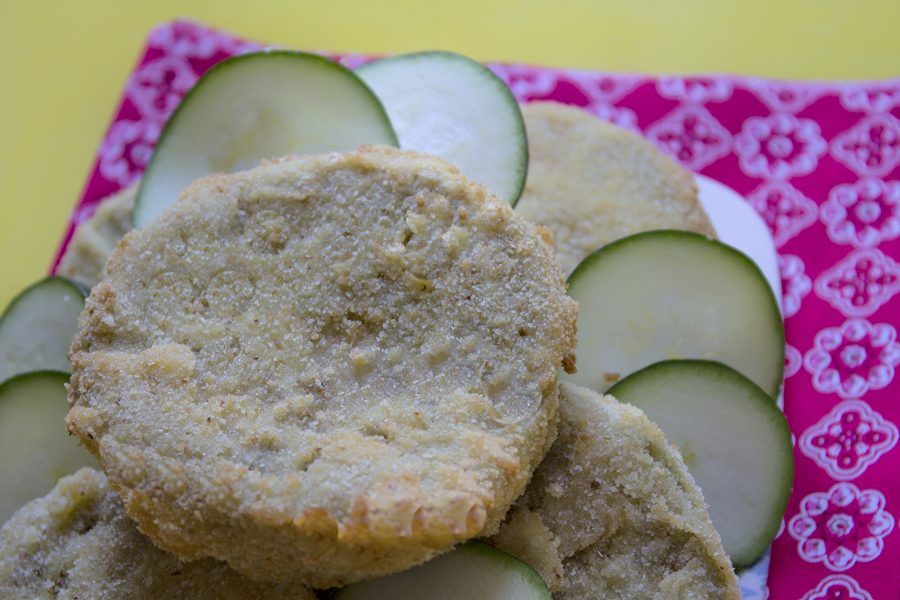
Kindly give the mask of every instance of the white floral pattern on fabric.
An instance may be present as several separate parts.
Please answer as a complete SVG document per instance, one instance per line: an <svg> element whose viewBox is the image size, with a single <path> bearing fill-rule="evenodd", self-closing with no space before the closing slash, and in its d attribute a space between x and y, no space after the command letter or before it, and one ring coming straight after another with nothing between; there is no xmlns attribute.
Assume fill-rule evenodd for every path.
<svg viewBox="0 0 900 600"><path fill-rule="evenodd" d="M803 359L802 353L796 348L790 344L786 344L785 351L785 364L783 374L784 379L790 378L798 373L802 367Z"/></svg>
<svg viewBox="0 0 900 600"><path fill-rule="evenodd" d="M111 127L107 137L101 146L99 157L99 170L105 179L117 183L122 187L126 187L138 179L148 163L160 133L161 124L146 119L139 121L118 121Z"/></svg>
<svg viewBox="0 0 900 600"><path fill-rule="evenodd" d="M605 76L594 73L575 70L566 70L563 75L580 88L592 101L599 101L611 103L621 99L637 85L639 79L627 76Z"/></svg>
<svg viewBox="0 0 900 600"><path fill-rule="evenodd" d="M892 259L873 247L854 251L834 266L820 274L814 285L816 294L846 316L867 317L891 299L900 289L900 266Z"/></svg>
<svg viewBox="0 0 900 600"><path fill-rule="evenodd" d="M816 168L819 159L827 150L828 146L821 134L817 123L809 119L802 119L786 113L779 113L764 117L750 117L744 122L741 132L735 137L735 151L738 155L741 168L745 173L751 176L784 180L793 177L810 173Z"/></svg>
<svg viewBox="0 0 900 600"><path fill-rule="evenodd" d="M656 87L660 96L667 98L695 104L702 104L708 102L720 102L732 97L733 87L729 81L719 78L687 77L661 77L658 81Z"/></svg>
<svg viewBox="0 0 900 600"><path fill-rule="evenodd" d="M785 318L791 317L799 312L802 299L809 294L812 288L812 283L809 277L804 273L804 264L801 258L795 255L780 255L778 261L782 281L783 299L783 314Z"/></svg>
<svg viewBox="0 0 900 600"><path fill-rule="evenodd" d="M845 574L834 574L826 577L820 581L816 588L806 593L800 600L873 600L872 596L866 591L861 588L856 580Z"/></svg>
<svg viewBox="0 0 900 600"><path fill-rule="evenodd" d="M74 224L79 225L91 218L95 212L99 203L90 203L92 204L87 204L77 207L71 218Z"/></svg>
<svg viewBox="0 0 900 600"><path fill-rule="evenodd" d="M800 437L799 444L801 451L823 469L834 479L841 481L848 481L857 477L898 443L898 430L894 424L887 421L863 401L854 399L842 402L820 420L805 431Z"/></svg>
<svg viewBox="0 0 900 600"><path fill-rule="evenodd" d="M619 127L637 132L639 132L637 118L633 111L627 108L621 107L617 107L613 105L598 101L590 104L585 109L598 117Z"/></svg>
<svg viewBox="0 0 900 600"><path fill-rule="evenodd" d="M832 140L831 145L831 153L834 158L847 166L862 177L880 177L888 175L900 162L900 121L889 114L880 113L865 117L851 128Z"/></svg>
<svg viewBox="0 0 900 600"><path fill-rule="evenodd" d="M246 42L216 30L185 21L176 21L153 29L148 37L148 43L161 49L169 56L193 59L209 59L219 53L234 55L261 49L263 45L253 42Z"/></svg>
<svg viewBox="0 0 900 600"><path fill-rule="evenodd" d="M840 94L840 101L843 106L850 111L872 112L888 112L900 104L900 88L893 86L853 85L843 89Z"/></svg>
<svg viewBox="0 0 900 600"><path fill-rule="evenodd" d="M165 50L168 55L187 58L195 58L206 59L210 58L219 50L218 43L219 33L193 23L177 21L156 28L151 31L147 40L149 44Z"/></svg>
<svg viewBox="0 0 900 600"><path fill-rule="evenodd" d="M853 318L846 321L839 327L824 328L816 334L813 347L804 355L804 367L812 376L812 383L815 389L822 393L835 393L844 398L855 398L863 396L867 391L885 388L894 377L894 367L900 360L900 344L896 343L896 330L892 325L884 323L873 324L864 319Z"/></svg>
<svg viewBox="0 0 900 600"><path fill-rule="evenodd" d="M729 153L733 145L732 135L703 107L685 105L674 110L648 128L645 135L657 144L660 149L674 157L689 169L698 171Z"/></svg>
<svg viewBox="0 0 900 600"><path fill-rule="evenodd" d="M824 91L820 85L802 84L761 80L749 80L750 86L757 94L760 99L774 112L783 112L794 113L798 112L820 97Z"/></svg>
<svg viewBox="0 0 900 600"><path fill-rule="evenodd" d="M892 181L886 182L880 179L864 179L854 183L837 185L830 191L827 201L822 204L820 214L830 239L837 244L851 244L858 247L875 246L883 241L900 237L900 181Z"/></svg>
<svg viewBox="0 0 900 600"><path fill-rule="evenodd" d="M789 520L787 530L798 542L797 551L801 558L810 563L822 563L831 571L845 571L859 562L869 562L878 557L883 550L884 538L894 529L894 517L885 510L885 497L880 491L869 489L861 491L851 483L842 482L834 485L826 492L818 492L807 495L800 503L799 512Z"/></svg>
<svg viewBox="0 0 900 600"><path fill-rule="evenodd" d="M749 195L747 199L751 205L764 220L772 233L776 247L781 247L789 240L814 223L818 217L818 208L817 204L788 183L779 181L771 181L763 184Z"/></svg>
<svg viewBox="0 0 900 600"><path fill-rule="evenodd" d="M126 94L138 110L142 117L161 123L165 122L178 105L185 94L197 82L198 76L186 59L174 56L160 58L141 67L132 74L126 87Z"/></svg>
<svg viewBox="0 0 900 600"><path fill-rule="evenodd" d="M555 89L558 79L553 73L515 65L491 65L491 69L504 81L519 101L527 101L531 99L545 97Z"/></svg>

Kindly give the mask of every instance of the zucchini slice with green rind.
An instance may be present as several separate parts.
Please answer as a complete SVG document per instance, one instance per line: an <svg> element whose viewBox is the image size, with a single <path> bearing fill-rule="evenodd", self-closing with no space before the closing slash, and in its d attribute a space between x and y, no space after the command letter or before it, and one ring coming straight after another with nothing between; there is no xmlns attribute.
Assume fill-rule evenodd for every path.
<svg viewBox="0 0 900 600"><path fill-rule="evenodd" d="M199 79L166 123L140 185L134 209L135 227L144 226L177 200L182 190L193 180L212 172L228 172L255 166L260 160L296 154L351 150L363 144L397 145L397 138L380 101L357 75L338 63L319 55L294 51L279 50L243 54L218 63Z"/></svg>
<svg viewBox="0 0 900 600"><path fill-rule="evenodd" d="M602 392L623 377L655 362L673 359L703 359L723 362L748 377L774 398L778 396L784 365L784 328L777 302L763 274L753 261L730 246L696 233L672 230L658 230L636 234L608 244L585 259L569 277L569 294L580 303L576 352L578 374L564 376L570 381Z"/></svg>
<svg viewBox="0 0 900 600"><path fill-rule="evenodd" d="M770 396L747 378L725 365L713 361L678 360L659 362L630 375L611 388L608 393L620 400L640 408L662 430L669 442L678 447L691 474L699 485L710 508L710 516L736 569L752 565L767 548L777 533L789 498L793 477L794 464L790 430L784 416Z"/></svg>
<svg viewBox="0 0 900 600"><path fill-rule="evenodd" d="M528 163L528 148L524 122L518 103L505 83L485 66L467 57L449 51L428 51L400 55L377 60L358 68L357 72L381 99L396 130L402 148L420 151L443 158L457 166L464 175L483 185L492 193L514 205L524 189Z"/></svg>
<svg viewBox="0 0 900 600"><path fill-rule="evenodd" d="M0 382L22 373L41 370L72 371L67 355L87 293L84 287L63 277L50 276L27 288L14 298L0 317Z"/></svg>
<svg viewBox="0 0 900 600"><path fill-rule="evenodd" d="M0 523L4 522L25 503L50 491L60 477L71 474L83 466L97 467L96 461L89 451L79 445L77 439L67 434L65 420L69 408L65 385L69 377L67 373L51 371L40 371L19 375L0 384L0 454L3 458L0 474Z"/></svg>
<svg viewBox="0 0 900 600"><path fill-rule="evenodd" d="M450 552L409 570L379 578L352 584L338 591L335 596L335 600L412 600L416 599L443 600L487 599L496 600L551 600L551 595L545 583L533 569L509 554L479 542L469 542Z"/></svg>

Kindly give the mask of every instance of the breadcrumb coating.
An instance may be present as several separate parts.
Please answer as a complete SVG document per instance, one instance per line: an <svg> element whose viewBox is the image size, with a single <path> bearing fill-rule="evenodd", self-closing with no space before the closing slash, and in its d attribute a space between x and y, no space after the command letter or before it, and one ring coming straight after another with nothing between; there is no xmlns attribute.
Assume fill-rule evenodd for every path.
<svg viewBox="0 0 900 600"><path fill-rule="evenodd" d="M492 545L518 557L525 562L538 573L553 593L562 590L564 580L564 568L559 550L559 543L555 535L544 523L540 515L523 506L514 506L498 532L487 541Z"/></svg>
<svg viewBox="0 0 900 600"><path fill-rule="evenodd" d="M96 454L128 513L157 545L187 560L211 556L260 581L295 579L316 587L329 587L408 568L467 539L494 533L508 508L522 491L555 435L557 367L572 363L577 308L568 295L552 250L529 222L443 161L420 154L370 146L355 152L280 159L242 173L207 177L190 186L178 203L146 228L128 233L110 259L105 277L88 298L70 354L73 366L68 427Z"/></svg>
<svg viewBox="0 0 900 600"><path fill-rule="evenodd" d="M158 600L162 598L202 600L244 600L248 598L263 600L315 600L313 592L298 584L266 584L254 582L238 574L223 563L208 559L185 564L155 547L125 515L118 497L110 490L105 476L97 471L86 468L60 480L49 494L24 505L0 530L0 596L6 600L31 600L42 598L65 600Z"/></svg>
<svg viewBox="0 0 900 600"><path fill-rule="evenodd" d="M638 409L582 387L561 383L560 388L560 412L559 435L509 519L490 542L533 566L546 580L558 599L626 598L631 599L740 599L737 578L709 517L702 495L677 450L668 444L660 430ZM551 541L535 532L543 528L551 531ZM558 561L562 566L562 574L547 567Z"/></svg>
<svg viewBox="0 0 900 600"><path fill-rule="evenodd" d="M546 226L552 231L558 257L567 276L586 257L607 243L638 232L655 229L683 229L713 236L715 232L697 197L697 189L691 174L638 135L610 124L578 108L553 102L533 102L522 105L529 145L529 171L524 191L516 207L517 212L532 222Z"/></svg>
<svg viewBox="0 0 900 600"><path fill-rule="evenodd" d="M86 221L80 224L73 235L57 269L57 274L67 277L91 287L100 281L108 258L121 238L132 228L132 215L138 184L136 183L102 200L93 215Z"/></svg>

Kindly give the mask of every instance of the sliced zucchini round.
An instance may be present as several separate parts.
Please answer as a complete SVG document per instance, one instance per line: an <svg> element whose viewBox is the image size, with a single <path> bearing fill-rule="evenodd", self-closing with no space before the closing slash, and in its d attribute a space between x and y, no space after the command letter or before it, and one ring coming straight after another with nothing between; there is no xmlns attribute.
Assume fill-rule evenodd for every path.
<svg viewBox="0 0 900 600"><path fill-rule="evenodd" d="M53 370L67 372L71 370L67 355L87 293L81 285L62 277L50 276L27 288L14 298L0 318L0 383L20 373L42 370Z"/></svg>
<svg viewBox="0 0 900 600"><path fill-rule="evenodd" d="M69 376L64 372L40 371L19 375L0 385L0 455L3 459L0 471L0 523L4 522L25 503L50 491L60 477L70 474L84 466L98 466L90 452L79 445L76 438L67 435L65 418L69 408L65 386Z"/></svg>
<svg viewBox="0 0 900 600"><path fill-rule="evenodd" d="M620 400L638 407L662 430L668 440L680 450L689 471L699 485L710 510L710 516L736 568L749 566L759 558L776 535L788 501L793 478L794 461L789 427L783 415L769 395L750 380L731 368L718 362L697 360L659 362L630 375L611 388L608 393Z"/></svg>
<svg viewBox="0 0 900 600"><path fill-rule="evenodd" d="M381 99L396 130L402 148L421 151L443 158L457 166L465 176L482 184L492 193L514 205L523 191L527 174L528 150L524 121L517 102L504 82L482 64L456 53L444 51L431 51L406 54L377 60L358 68L357 72Z"/></svg>
<svg viewBox="0 0 900 600"><path fill-rule="evenodd" d="M584 260L569 277L569 294L580 303L576 352L578 373L565 377L575 383L603 391L622 377L661 360L694 358L720 361L743 373L773 397L777 397L782 379L785 346L783 322L773 293L756 264L737 250L699 234L683 231L659 230L635 234L605 246Z"/></svg>
<svg viewBox="0 0 900 600"><path fill-rule="evenodd" d="M509 554L479 542L469 542L450 552L409 570L383 577L350 585L338 591L334 597L338 600L413 600L418 599L439 600L550 600L551 596L546 584L532 568Z"/></svg>
<svg viewBox="0 0 900 600"><path fill-rule="evenodd" d="M212 172L228 172L254 166L262 159L294 154L349 150L364 144L398 145L396 136L380 101L357 75L343 66L322 56L301 52L280 50L250 53L233 57L214 66L196 83L167 122L140 185L134 209L134 225L141 228L174 202L189 182Z"/></svg>

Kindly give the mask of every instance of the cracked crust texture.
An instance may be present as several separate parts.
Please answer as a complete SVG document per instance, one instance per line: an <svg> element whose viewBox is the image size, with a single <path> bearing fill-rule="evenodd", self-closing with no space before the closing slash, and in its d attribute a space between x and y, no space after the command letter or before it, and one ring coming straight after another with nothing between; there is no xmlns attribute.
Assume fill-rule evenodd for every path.
<svg viewBox="0 0 900 600"><path fill-rule="evenodd" d="M632 599L740 599L737 578L711 521L700 491L677 450L668 444L660 430L638 409L588 389L562 383L559 396L560 408L559 436L506 523L490 542L533 566L545 578L557 599L627 598Z"/></svg>
<svg viewBox="0 0 900 600"><path fill-rule="evenodd" d="M89 219L78 226L58 266L57 273L91 287L98 283L102 277L107 260L119 241L132 227L132 215L138 184L136 183L102 200L94 213Z"/></svg>
<svg viewBox="0 0 900 600"><path fill-rule="evenodd" d="M90 293L72 346L69 427L96 454L130 515L158 545L188 560L212 555L251 577L267 580L296 579L321 588L408 568L467 539L494 533L508 508L523 490L555 435L558 365L571 363L577 307L567 295L552 250L530 223L443 161L420 154L372 146L352 153L284 158L241 173L208 177L193 184L175 206L146 228L127 234L109 261L106 278Z"/></svg>
<svg viewBox="0 0 900 600"><path fill-rule="evenodd" d="M638 232L655 229L682 229L713 236L715 232L697 197L697 189L691 174L638 135L612 125L578 108L552 102L535 102L522 105L529 145L529 169L525 188L515 210L527 219L550 229L555 241L557 255L567 276L586 257L607 243Z"/></svg>
<svg viewBox="0 0 900 600"><path fill-rule="evenodd" d="M39 598L109 600L155 600L160 598L201 600L256 599L314 600L314 593L298 584L274 584L256 583L238 574L223 563L209 559L185 563L155 547L125 515L118 497L110 490L105 476L97 471L86 468L60 480L49 494L24 506L0 529L0 597L9 600L31 600Z"/></svg>

